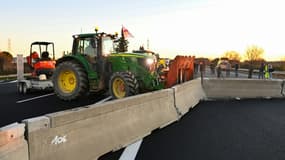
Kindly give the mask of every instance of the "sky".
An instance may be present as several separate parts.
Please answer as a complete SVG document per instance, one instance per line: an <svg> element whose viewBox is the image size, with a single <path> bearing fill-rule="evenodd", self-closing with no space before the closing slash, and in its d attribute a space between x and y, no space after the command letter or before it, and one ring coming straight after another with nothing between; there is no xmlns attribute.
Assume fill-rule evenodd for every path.
<svg viewBox="0 0 285 160"><path fill-rule="evenodd" d="M154 0L135 1L133 0L107 0L103 1L95 0L75 1L77 0L53 0L45 1L27 0L23 1L15 0L1 1L0 28L0 50L8 50L8 38L11 42L12 53L15 57L18 54L28 55L30 44L34 41L50 41L55 42L56 55L57 59L61 56L63 51L71 51L72 45L72 35L80 33L90 33L94 32L95 25L99 27L99 31L110 33L119 32L123 24L135 37L129 39L129 50L138 49L142 44L147 49L147 41L149 41L149 49L160 54L161 57L167 57L172 58L178 55L189 55L199 57L206 57L213 58L220 57L227 51L236 51L243 55L248 47L255 45L264 49L264 57L267 60L278 60L285 57L285 24L284 17L285 13L284 6L285 2L281 0Z"/></svg>

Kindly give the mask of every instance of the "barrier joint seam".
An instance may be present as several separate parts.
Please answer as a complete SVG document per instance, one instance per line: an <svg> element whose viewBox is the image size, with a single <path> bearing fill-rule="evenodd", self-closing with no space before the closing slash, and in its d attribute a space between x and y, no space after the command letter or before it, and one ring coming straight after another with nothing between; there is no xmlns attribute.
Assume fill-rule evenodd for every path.
<svg viewBox="0 0 285 160"><path fill-rule="evenodd" d="M173 92L174 102L174 107L176 111L180 118L181 117L182 117L183 114L182 113L176 105L176 99L175 88L172 88Z"/></svg>
<svg viewBox="0 0 285 160"><path fill-rule="evenodd" d="M281 84L281 95L284 96L285 96L283 92L284 92L284 88L285 82L284 79Z"/></svg>
<svg viewBox="0 0 285 160"><path fill-rule="evenodd" d="M25 124L24 131L24 139L26 140L28 153L28 159L30 160L31 158L30 143L29 135L28 128L28 122L23 122L23 121L21 122Z"/></svg>

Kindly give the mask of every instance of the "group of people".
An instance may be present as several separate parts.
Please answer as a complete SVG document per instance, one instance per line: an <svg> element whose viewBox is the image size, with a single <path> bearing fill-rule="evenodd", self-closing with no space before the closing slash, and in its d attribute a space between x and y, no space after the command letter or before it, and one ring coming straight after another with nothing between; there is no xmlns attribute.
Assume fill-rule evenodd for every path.
<svg viewBox="0 0 285 160"><path fill-rule="evenodd" d="M215 68L216 68L217 72L217 76L218 78L223 77L222 71L225 71L226 75L226 77L230 77L230 73L232 68L231 64L229 62L224 64L223 64L224 66L222 67L222 64L218 64L216 67L213 65L210 65L212 75L213 74L215 74ZM237 62L236 64L234 64L235 77L238 77L238 73L239 65Z"/></svg>
<svg viewBox="0 0 285 160"><path fill-rule="evenodd" d="M259 73L258 78L261 79L272 79L272 73L274 70L272 64L268 64L267 62L267 64L263 63L262 62L259 68Z"/></svg>
<svg viewBox="0 0 285 160"><path fill-rule="evenodd" d="M218 78L223 77L222 71L225 71L226 75L226 77L230 77L230 72L232 68L231 64L229 63L228 63L222 67L221 68L221 64L219 64L216 66L215 67L214 63L210 63L210 66L211 74L215 75L215 71L218 73L216 74ZM272 79L272 74L274 71L272 64L268 63L261 63L259 70L258 78L261 79ZM205 68L206 68L204 63L200 62L201 63L194 63L194 71L196 75L200 70L201 75L205 75ZM235 63L233 67L235 76L236 78L239 77L239 63ZM253 68L252 70L251 72L253 72ZM248 77L251 78L251 76ZM248 72L250 73L250 71Z"/></svg>

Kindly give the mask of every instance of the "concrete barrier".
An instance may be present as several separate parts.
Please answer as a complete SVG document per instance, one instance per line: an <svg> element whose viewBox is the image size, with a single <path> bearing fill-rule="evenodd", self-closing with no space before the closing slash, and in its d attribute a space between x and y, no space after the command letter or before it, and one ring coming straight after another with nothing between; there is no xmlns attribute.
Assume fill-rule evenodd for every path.
<svg viewBox="0 0 285 160"><path fill-rule="evenodd" d="M203 88L206 94L207 98L211 99L224 98L237 98L235 97L244 98L266 98L270 97L275 98L280 98L284 96L281 93L283 80L266 80L244 79L227 79L223 80L219 79L204 79L204 81Z"/></svg>
<svg viewBox="0 0 285 160"><path fill-rule="evenodd" d="M272 73L272 77L275 78L280 79L284 79L285 77L285 72L283 71L276 71Z"/></svg>
<svg viewBox="0 0 285 160"><path fill-rule="evenodd" d="M30 160L68 160L75 160L82 159L87 160L95 159L110 151L119 149L140 139L151 133L155 129L163 127L177 120L178 119L178 115L174 106L174 93L173 89L168 89L154 92L112 101L97 105L96 104L73 110L50 114L37 119L25 121L28 129L28 136Z"/></svg>
<svg viewBox="0 0 285 160"><path fill-rule="evenodd" d="M26 125L22 124L15 123L1 128L0 129L0 159L3 160L28 160L28 147L27 142L24 138L24 126Z"/></svg>
<svg viewBox="0 0 285 160"><path fill-rule="evenodd" d="M189 110L189 109L194 107L198 104L200 100L205 98L205 94L201 84L201 80L200 78L188 82L182 83L184 84L178 85L173 87L175 95L175 105L177 108L179 113L183 115L187 113Z"/></svg>
<svg viewBox="0 0 285 160"><path fill-rule="evenodd" d="M50 114L22 121L27 125L17 123L1 128L0 129L0 160L75 160L80 159L93 160L108 152L116 150L126 146L144 137L157 128L161 128L177 120L195 106L203 99L236 98L248 98L273 97L277 98L284 97L285 91L284 81L280 80L231 79L211 79L205 78L202 86L200 78L172 87L172 88L121 99L107 102L102 104L96 104ZM26 132L27 142L24 138L24 128L26 128Z"/></svg>

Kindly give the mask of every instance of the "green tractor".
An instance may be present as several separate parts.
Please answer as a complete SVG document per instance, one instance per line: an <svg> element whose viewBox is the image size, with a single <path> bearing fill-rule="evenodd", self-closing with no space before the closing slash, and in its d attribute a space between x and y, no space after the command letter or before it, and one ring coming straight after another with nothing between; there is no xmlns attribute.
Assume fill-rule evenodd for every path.
<svg viewBox="0 0 285 160"><path fill-rule="evenodd" d="M72 53L57 60L53 78L54 89L57 96L63 100L72 100L77 99L89 93L96 93L109 90L110 95L115 99L135 95L143 92L156 90L164 88L164 84L160 79L157 73L157 60L155 55L147 53L115 53L114 48L115 42L117 39L117 35L113 35L104 33L99 33L94 33L73 35L73 44Z"/></svg>

